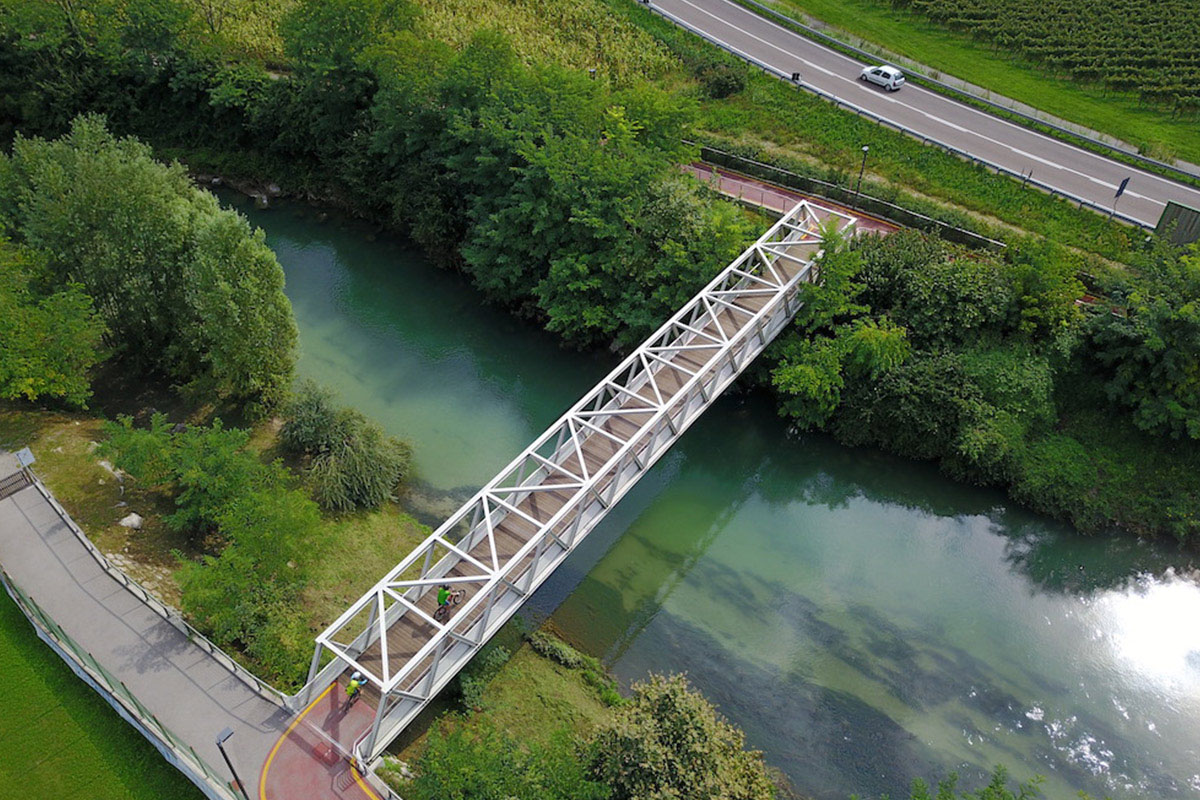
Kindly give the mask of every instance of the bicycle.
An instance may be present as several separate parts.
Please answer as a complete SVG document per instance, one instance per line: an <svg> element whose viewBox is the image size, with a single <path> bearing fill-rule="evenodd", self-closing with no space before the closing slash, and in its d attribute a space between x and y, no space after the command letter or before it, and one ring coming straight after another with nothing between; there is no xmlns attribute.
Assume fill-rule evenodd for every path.
<svg viewBox="0 0 1200 800"><path fill-rule="evenodd" d="M465 594L465 590L455 590L450 592L446 603L438 606L434 613L434 619L440 622L445 620L449 616L451 607L460 605Z"/></svg>
<svg viewBox="0 0 1200 800"><path fill-rule="evenodd" d="M362 694L362 689L366 682L365 678L359 672L355 671L352 676L347 686L346 692L347 696L343 708L343 712L347 711Z"/></svg>

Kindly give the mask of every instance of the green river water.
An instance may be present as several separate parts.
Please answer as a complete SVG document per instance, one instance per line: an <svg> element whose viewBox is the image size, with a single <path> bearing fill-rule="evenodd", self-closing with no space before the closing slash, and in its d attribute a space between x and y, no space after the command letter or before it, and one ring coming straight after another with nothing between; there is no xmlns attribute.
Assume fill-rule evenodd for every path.
<svg viewBox="0 0 1200 800"><path fill-rule="evenodd" d="M1006 763L1016 778L1044 774L1047 797L1073 798L1077 789L1118 798L1200 798L1200 591L1188 556L1126 537L1087 537L1013 505L1000 493L957 485L931 467L789 431L764 397L752 392L731 395L716 403L532 599L528 614L545 617L580 647L604 659L625 684L654 671L684 671L804 793L820 799L903 794L911 778L957 771L973 786L994 763ZM294 205L260 212L233 200L261 228L283 264L301 333L300 373L315 378L413 444L421 494L454 499L483 483L611 367L616 356L565 352L546 334L488 306L463 278L431 267L405 242L370 235L369 229Z"/></svg>

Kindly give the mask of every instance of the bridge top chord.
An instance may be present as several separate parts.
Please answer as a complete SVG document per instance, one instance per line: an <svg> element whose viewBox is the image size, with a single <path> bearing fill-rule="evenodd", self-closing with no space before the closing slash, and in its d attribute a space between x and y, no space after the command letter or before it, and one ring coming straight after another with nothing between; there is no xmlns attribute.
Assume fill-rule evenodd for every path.
<svg viewBox="0 0 1200 800"><path fill-rule="evenodd" d="M389 740L512 614L612 506L790 320L802 302L801 284L815 281L825 231L851 232L855 219L802 201L788 212L661 327L318 636L308 685L317 691L353 669L362 673L370 683L367 699L376 708L373 728L360 737L353 754L368 762L382 750L380 733L385 717L394 722L384 739ZM444 585L466 593L461 604L438 609L437 590Z"/></svg>

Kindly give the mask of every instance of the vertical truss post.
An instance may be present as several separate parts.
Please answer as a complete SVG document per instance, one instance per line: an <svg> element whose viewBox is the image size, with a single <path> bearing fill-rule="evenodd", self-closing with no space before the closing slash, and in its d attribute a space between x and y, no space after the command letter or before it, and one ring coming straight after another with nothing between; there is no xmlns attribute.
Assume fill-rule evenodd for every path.
<svg viewBox="0 0 1200 800"><path fill-rule="evenodd" d="M423 708L429 697L468 661L494 631L594 527L629 486L636 482L774 337L804 301L799 284L819 278L813 265L821 250L811 208L803 202L786 214L608 375L318 637L318 647L330 650L347 668L360 668L380 690L381 702L365 743L369 760ZM448 625L432 625L428 614L407 598L423 598L439 582L431 572L457 583L478 587L454 614L465 634ZM401 665L391 665L384 645L397 625L408 625L418 647ZM404 599L385 611L373 606L383 594ZM310 681L321 679L319 648L309 669ZM362 633L353 633L364 617L369 619ZM382 662L381 676L367 668ZM420 579L409 577L420 565Z"/></svg>

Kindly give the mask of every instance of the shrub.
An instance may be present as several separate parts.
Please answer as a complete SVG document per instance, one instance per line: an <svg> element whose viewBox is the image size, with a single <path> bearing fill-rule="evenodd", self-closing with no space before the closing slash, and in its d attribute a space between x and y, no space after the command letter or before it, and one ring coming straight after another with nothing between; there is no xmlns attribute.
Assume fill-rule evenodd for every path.
<svg viewBox="0 0 1200 800"><path fill-rule="evenodd" d="M218 556L207 556L199 561L185 563L178 575L182 609L221 646L241 649L265 675L285 687L295 687L302 681L304 664L311 649L311 633L297 609L305 579L304 566L324 544L318 508L303 492L286 488L278 481L241 495L228 505L219 518L220 530L229 543Z"/></svg>
<svg viewBox="0 0 1200 800"><path fill-rule="evenodd" d="M279 439L286 449L298 454L311 454L327 449L338 434L339 409L335 402L333 393L310 380L305 380L298 385L284 411L286 421L280 430Z"/></svg>
<svg viewBox="0 0 1200 800"><path fill-rule="evenodd" d="M698 74L704 91L707 96L714 99L724 99L745 89L747 80L746 70L744 66L728 64L718 64L706 68Z"/></svg>
<svg viewBox="0 0 1200 800"><path fill-rule="evenodd" d="M635 684L633 702L617 711L613 719L598 731L589 746L588 770L592 778L610 787L612 800L641 800L645 798L700 800L772 800L775 791L759 752L744 751L744 734L722 717L705 697L691 689L682 675L668 677L653 675L647 682Z"/></svg>
<svg viewBox="0 0 1200 800"><path fill-rule="evenodd" d="M425 748L412 766L416 777L411 782L397 781L395 787L409 800L600 800L609 796L603 785L589 778L576 753L576 749L566 732L560 732L546 745L519 743L497 729L484 718L474 718L469 728L459 717L452 716L442 720L431 730Z"/></svg>
<svg viewBox="0 0 1200 800"><path fill-rule="evenodd" d="M622 705L625 701L617 689L616 683L597 659L582 653L557 637L544 631L536 631L526 637L533 650L544 657L569 669L582 670L582 677L587 684L596 690L602 702L611 707Z"/></svg>
<svg viewBox="0 0 1200 800"><path fill-rule="evenodd" d="M209 426L191 426L176 433L163 414L155 413L148 429L135 428L131 417L123 416L115 423L106 423L105 430L108 438L101 446L101 453L109 456L131 476L149 486L171 494L177 510L163 519L172 530L188 533L196 543L218 528L220 519L232 502L268 480L268 473L279 468L263 465L254 454L245 449L249 439L248 432L238 429L226 429L218 418Z"/></svg>
<svg viewBox="0 0 1200 800"><path fill-rule="evenodd" d="M511 657L510 651L502 646L495 646L486 649L477 656L464 671L459 673L458 682L462 704L468 709L477 710L483 708L485 701L485 693L486 687Z"/></svg>
<svg viewBox="0 0 1200 800"><path fill-rule="evenodd" d="M386 436L380 427L355 410L335 407L331 393L310 381L301 384L287 411L288 421L281 430L281 438L287 448L310 457L307 472L315 499L326 510L341 511L377 507L390 498L408 470L411 450L403 442Z"/></svg>
<svg viewBox="0 0 1200 800"><path fill-rule="evenodd" d="M571 669L580 669L588 664L588 658L560 639L543 631L537 631L529 635L528 640L532 649L544 657Z"/></svg>

